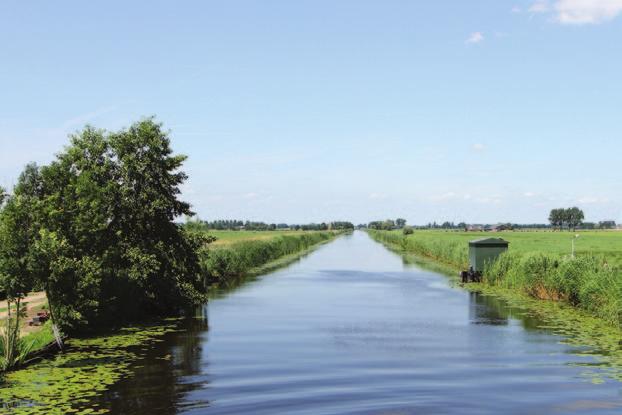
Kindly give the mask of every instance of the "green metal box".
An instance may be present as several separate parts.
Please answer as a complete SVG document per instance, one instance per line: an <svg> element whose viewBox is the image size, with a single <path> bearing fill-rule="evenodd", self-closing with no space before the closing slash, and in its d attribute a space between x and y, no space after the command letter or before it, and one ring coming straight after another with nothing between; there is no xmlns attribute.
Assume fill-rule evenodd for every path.
<svg viewBox="0 0 622 415"><path fill-rule="evenodd" d="M484 239L474 240L469 242L469 257L470 265L474 271L483 272L486 264L494 261L504 252L508 250L509 242L499 238L486 238Z"/></svg>

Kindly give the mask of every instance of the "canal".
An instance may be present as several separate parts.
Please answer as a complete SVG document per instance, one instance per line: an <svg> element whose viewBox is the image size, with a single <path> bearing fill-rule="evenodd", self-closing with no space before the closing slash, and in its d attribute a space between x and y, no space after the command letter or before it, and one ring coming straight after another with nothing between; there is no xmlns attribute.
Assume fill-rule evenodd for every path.
<svg viewBox="0 0 622 415"><path fill-rule="evenodd" d="M551 333L539 321L517 315L502 301L454 287L446 276L404 262L401 257L373 241L363 232L354 232L320 248L286 268L258 278L214 300L205 307L203 319L193 319L180 331L171 333L145 353L146 357L132 366L132 375L118 382L93 400L102 408L107 408L114 414L264 414L313 415L336 414L617 414L622 413L621 383L610 379L595 383L585 374L586 368L598 367L596 357L581 353L581 347L563 342L564 338Z"/></svg>

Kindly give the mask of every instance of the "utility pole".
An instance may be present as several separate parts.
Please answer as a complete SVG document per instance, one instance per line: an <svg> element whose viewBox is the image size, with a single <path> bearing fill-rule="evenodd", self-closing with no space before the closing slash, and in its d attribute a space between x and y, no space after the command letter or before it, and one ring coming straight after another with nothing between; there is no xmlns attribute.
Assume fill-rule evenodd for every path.
<svg viewBox="0 0 622 415"><path fill-rule="evenodd" d="M575 240L579 238L580 236L579 234L575 234L575 235L572 240L572 258L575 258Z"/></svg>

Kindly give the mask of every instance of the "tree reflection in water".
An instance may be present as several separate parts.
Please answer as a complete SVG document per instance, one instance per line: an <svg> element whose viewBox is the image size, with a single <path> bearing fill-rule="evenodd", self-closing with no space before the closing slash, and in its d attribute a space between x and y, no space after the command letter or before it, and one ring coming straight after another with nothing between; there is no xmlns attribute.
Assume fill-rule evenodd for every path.
<svg viewBox="0 0 622 415"><path fill-rule="evenodd" d="M178 331L166 335L163 340L145 352L144 358L136 362L133 368L133 376L119 382L95 400L104 408L109 409L111 414L155 414L170 415L178 413L182 408L208 406L210 402L183 402L188 393L199 388L205 388L208 382L206 377L201 375L201 367L204 363L203 347L209 330L207 311L207 307L202 307L196 316L182 321Z"/></svg>

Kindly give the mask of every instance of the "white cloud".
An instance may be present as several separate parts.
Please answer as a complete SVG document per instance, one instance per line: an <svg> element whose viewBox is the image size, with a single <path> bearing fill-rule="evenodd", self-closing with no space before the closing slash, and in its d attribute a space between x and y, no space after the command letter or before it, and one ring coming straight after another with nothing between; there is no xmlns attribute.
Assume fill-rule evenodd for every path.
<svg viewBox="0 0 622 415"><path fill-rule="evenodd" d="M576 25L593 24L599 24L613 19L622 13L622 0L556 0L552 1L546 0L537 0L527 9L531 13L548 13L552 14L552 20L562 24L572 24Z"/></svg>
<svg viewBox="0 0 622 415"><path fill-rule="evenodd" d="M459 196L455 192L451 191L450 191L442 194L430 195L427 199L432 202L442 202L452 200Z"/></svg>
<svg viewBox="0 0 622 415"><path fill-rule="evenodd" d="M477 203L485 204L498 205L500 204L504 201L497 195L489 197L481 197L476 199Z"/></svg>
<svg viewBox="0 0 622 415"><path fill-rule="evenodd" d="M257 193L253 192L251 192L244 194L242 197L245 199L256 199L259 195Z"/></svg>
<svg viewBox="0 0 622 415"><path fill-rule="evenodd" d="M484 144L480 143L477 143L472 146L473 151L474 150L480 152L486 149L486 146Z"/></svg>
<svg viewBox="0 0 622 415"><path fill-rule="evenodd" d="M547 0L538 0L532 4L529 8L528 11L532 13L545 13L549 11L550 7Z"/></svg>
<svg viewBox="0 0 622 415"><path fill-rule="evenodd" d="M578 203L583 204L602 204L607 203L609 202L609 198L604 197L602 198L590 196L586 196L588 197L584 197L577 199Z"/></svg>
<svg viewBox="0 0 622 415"><path fill-rule="evenodd" d="M536 195L536 193L528 191L523 194L523 196L528 198L535 197Z"/></svg>
<svg viewBox="0 0 622 415"><path fill-rule="evenodd" d="M467 44L476 44L481 42L484 40L484 36L483 33L479 32L475 32L471 34L466 41Z"/></svg>
<svg viewBox="0 0 622 415"><path fill-rule="evenodd" d="M517 6L513 6L515 7L512 7L511 11L512 13L516 13L517 14L522 12L521 8Z"/></svg>
<svg viewBox="0 0 622 415"><path fill-rule="evenodd" d="M555 18L558 22L565 24L596 24L611 20L618 16L622 11L622 0L557 0L554 6L556 15Z"/></svg>
<svg viewBox="0 0 622 415"><path fill-rule="evenodd" d="M387 195L386 194L378 193L372 193L369 195L369 199L377 200L386 199L387 197Z"/></svg>

